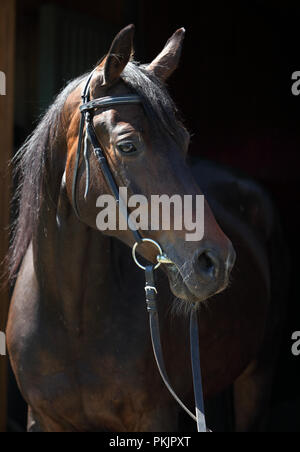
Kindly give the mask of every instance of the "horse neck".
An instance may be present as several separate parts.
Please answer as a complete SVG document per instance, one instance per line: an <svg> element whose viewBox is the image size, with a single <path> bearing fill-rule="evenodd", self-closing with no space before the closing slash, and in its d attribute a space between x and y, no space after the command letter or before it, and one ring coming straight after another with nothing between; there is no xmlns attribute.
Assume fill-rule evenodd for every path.
<svg viewBox="0 0 300 452"><path fill-rule="evenodd" d="M63 177L57 201L57 207L53 201L53 194L45 191L42 201L36 233L33 243L36 273L41 293L41 303L46 306L48 311L52 309L56 316L58 311L72 328L78 328L86 309L92 310L94 305L98 310L101 297L108 305L113 297L115 288L122 285L121 276L118 266L121 260L122 246L116 240L106 236L80 222L76 217L67 195Z"/></svg>

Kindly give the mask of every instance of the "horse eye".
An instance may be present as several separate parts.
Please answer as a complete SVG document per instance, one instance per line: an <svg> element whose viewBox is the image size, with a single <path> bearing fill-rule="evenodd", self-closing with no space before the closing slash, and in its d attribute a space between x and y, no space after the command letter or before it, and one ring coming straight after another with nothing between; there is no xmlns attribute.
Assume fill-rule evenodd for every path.
<svg viewBox="0 0 300 452"><path fill-rule="evenodd" d="M127 154L131 154L137 151L136 147L135 146L132 142L125 142L117 145L117 149L121 152Z"/></svg>

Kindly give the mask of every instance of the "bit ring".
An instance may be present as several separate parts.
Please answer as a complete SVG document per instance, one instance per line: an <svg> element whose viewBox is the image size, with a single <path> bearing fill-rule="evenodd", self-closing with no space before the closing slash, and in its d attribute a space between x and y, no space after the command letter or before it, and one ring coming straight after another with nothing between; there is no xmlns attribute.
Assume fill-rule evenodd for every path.
<svg viewBox="0 0 300 452"><path fill-rule="evenodd" d="M134 245L132 249L132 254L134 261L138 267L145 271L146 269L146 267L141 264L140 263L137 258L136 256L136 252L138 245L140 245L142 243L150 243L155 246L158 250L159 251L159 255L160 257L163 253L162 249L159 244L155 241L151 239L145 238L144 237L141 241L141 243L137 242ZM156 270L161 264L161 262L159 262L155 265L154 269Z"/></svg>

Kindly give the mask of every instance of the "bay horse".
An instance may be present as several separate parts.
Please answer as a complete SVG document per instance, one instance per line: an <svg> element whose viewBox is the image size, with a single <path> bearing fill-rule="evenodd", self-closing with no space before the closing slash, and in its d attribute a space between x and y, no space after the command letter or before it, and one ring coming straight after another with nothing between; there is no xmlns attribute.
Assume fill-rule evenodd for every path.
<svg viewBox="0 0 300 452"><path fill-rule="evenodd" d="M128 432L179 431L181 411L162 383L153 359L144 300L144 276L133 263L129 249L135 243L131 231L98 231L95 222L98 211L96 203L99 194L109 193L109 188L89 144L88 149L90 187L86 197L86 167L80 161L76 190L76 214L72 190L80 119L81 92L89 75L83 75L72 82L62 91L17 155L19 175L19 214L15 228L10 260L11 279L16 278L7 327L7 337L10 359L19 388L28 405L28 432L63 432ZM193 391L188 349L187 314L197 303L204 392L207 400L233 383L235 430L249 430L261 426L274 367L274 339L280 327L279 305L272 301L273 281L277 282L280 263L272 245L280 236L273 207L268 198L256 184L206 162L198 161L188 166L186 159L190 138L166 89L165 82L178 65L184 36L184 29L177 30L157 57L149 65L141 65L132 60L134 26L127 26L115 37L108 53L93 71L90 88L92 99L136 93L142 98L142 104L116 105L99 109L94 116L94 127L117 185L127 187L130 193L142 193L148 198L153 194L205 195L205 234L200 242L186 242L185 231L169 230L147 231L147 237L159 242L174 264L166 265L158 272L159 302L162 340L167 369L174 387L187 404L191 404ZM139 252L147 261L156 262L153 250L143 244ZM233 281L228 287L230 272Z"/></svg>

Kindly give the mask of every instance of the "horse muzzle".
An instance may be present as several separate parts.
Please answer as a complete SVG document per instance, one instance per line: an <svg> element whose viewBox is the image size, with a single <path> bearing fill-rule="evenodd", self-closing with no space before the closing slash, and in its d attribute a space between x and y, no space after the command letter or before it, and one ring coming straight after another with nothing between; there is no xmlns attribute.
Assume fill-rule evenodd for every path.
<svg viewBox="0 0 300 452"><path fill-rule="evenodd" d="M171 289L175 296L186 301L195 303L203 301L225 290L229 283L230 275L236 259L236 254L230 241L228 249L228 254L225 258L219 253L217 249L207 246L203 246L196 250L192 258L184 261L182 264L176 262L174 258L174 263L166 266L166 270L168 275Z"/></svg>

